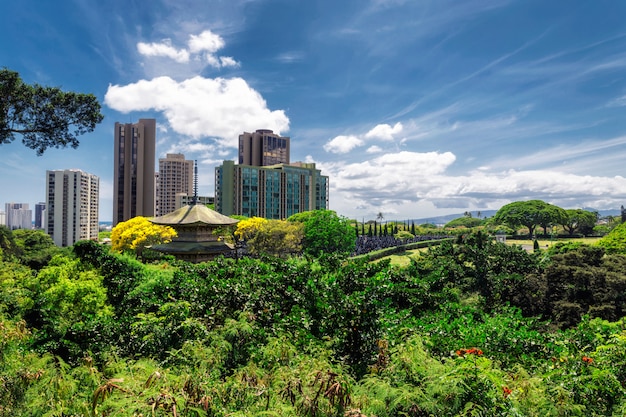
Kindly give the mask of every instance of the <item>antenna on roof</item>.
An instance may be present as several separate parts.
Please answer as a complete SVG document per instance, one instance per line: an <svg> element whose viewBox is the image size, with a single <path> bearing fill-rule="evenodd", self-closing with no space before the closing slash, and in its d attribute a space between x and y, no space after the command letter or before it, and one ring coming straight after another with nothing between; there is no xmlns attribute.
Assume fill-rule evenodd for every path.
<svg viewBox="0 0 626 417"><path fill-rule="evenodd" d="M191 204L196 205L198 202L198 175L197 164L197 160L194 160L194 190L193 203Z"/></svg>

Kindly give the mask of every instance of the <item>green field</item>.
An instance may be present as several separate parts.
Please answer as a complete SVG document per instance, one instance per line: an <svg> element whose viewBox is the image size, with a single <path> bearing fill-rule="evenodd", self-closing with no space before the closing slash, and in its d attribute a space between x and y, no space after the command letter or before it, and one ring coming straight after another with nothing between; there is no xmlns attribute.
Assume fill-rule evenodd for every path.
<svg viewBox="0 0 626 417"><path fill-rule="evenodd" d="M409 265L411 258L418 256L421 251L427 250L427 248L411 250L388 256L381 259L389 259L392 265L402 267ZM557 239L538 239L539 246L541 249L545 249L559 242L583 242L587 244L593 244L599 240L599 237L592 237L590 238L577 238L567 239L563 238ZM532 250L533 246L533 241L529 239L519 240L508 239L506 243L508 245L519 245L528 250ZM379 259L375 262L381 261Z"/></svg>

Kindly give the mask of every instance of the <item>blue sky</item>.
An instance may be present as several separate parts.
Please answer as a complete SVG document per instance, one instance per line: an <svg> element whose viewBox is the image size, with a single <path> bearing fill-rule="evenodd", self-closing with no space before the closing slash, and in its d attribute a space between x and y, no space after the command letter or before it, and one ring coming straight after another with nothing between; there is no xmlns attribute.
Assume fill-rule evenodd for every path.
<svg viewBox="0 0 626 417"><path fill-rule="evenodd" d="M132 122L149 117L158 119L157 158L176 151L199 162L199 193L213 195L214 168L226 159L236 159L238 134L266 127L291 138L291 161L313 161L330 179L330 208L347 217L368 220L382 212L386 219L424 218L444 214L496 209L512 201L539 199L567 208L617 209L626 201L626 2L611 0L479 0L157 0L151 1L25 0L0 3L0 65L19 72L24 81L95 94L103 105L104 121L93 133L82 136L79 149L50 149L41 158L18 142L0 146L0 203L45 201L45 170L78 168L101 177L100 219L112 219L113 131L114 122Z"/></svg>

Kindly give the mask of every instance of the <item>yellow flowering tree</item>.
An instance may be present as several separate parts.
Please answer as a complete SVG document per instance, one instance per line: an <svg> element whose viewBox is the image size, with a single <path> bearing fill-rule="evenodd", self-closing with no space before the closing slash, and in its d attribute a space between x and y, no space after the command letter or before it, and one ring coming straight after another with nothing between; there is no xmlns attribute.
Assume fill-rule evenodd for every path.
<svg viewBox="0 0 626 417"><path fill-rule="evenodd" d="M157 244L168 243L177 235L175 230L168 226L156 225L149 221L147 217L138 216L123 222L118 223L112 230L111 237L112 250L117 252L134 251L137 257L141 258L144 250L146 247Z"/></svg>
<svg viewBox="0 0 626 417"><path fill-rule="evenodd" d="M254 237L264 224L268 223L267 219L259 217L252 217L247 219L241 220L237 223L237 227L234 233L236 239L240 241L247 241Z"/></svg>
<svg viewBox="0 0 626 417"><path fill-rule="evenodd" d="M247 248L249 253L259 255L263 254L281 257L286 257L291 255L300 253L302 249L302 242L304 226L300 223L291 222L284 220L269 220L257 217L253 217L239 222L234 233L237 240L246 242Z"/></svg>

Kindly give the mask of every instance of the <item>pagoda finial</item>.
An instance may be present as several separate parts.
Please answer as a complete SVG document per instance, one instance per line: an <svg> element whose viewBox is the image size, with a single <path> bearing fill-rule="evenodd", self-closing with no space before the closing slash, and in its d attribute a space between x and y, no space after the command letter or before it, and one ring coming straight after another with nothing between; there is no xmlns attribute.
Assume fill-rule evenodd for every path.
<svg viewBox="0 0 626 417"><path fill-rule="evenodd" d="M199 204L198 203L198 177L197 160L194 160L194 188L193 205Z"/></svg>

